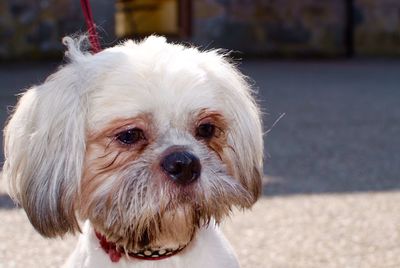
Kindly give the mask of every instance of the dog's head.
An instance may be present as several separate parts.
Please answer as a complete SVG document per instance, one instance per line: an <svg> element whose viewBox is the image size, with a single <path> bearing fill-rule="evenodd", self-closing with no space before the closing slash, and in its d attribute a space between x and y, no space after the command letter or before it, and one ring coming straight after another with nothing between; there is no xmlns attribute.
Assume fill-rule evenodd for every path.
<svg viewBox="0 0 400 268"><path fill-rule="evenodd" d="M261 187L263 143L259 111L251 95L249 85L239 71L217 51L202 52L197 49L167 43L162 37L150 37L139 43L128 42L93 55L81 52L78 42L66 37L70 62L48 78L42 85L29 89L21 98L5 130L5 163L2 175L9 181L11 193L25 210L32 224L42 235L50 237L80 230L77 219L88 220L109 239L129 248L166 243L173 237L176 242L182 244L190 240L196 229L214 219L218 222L229 213L232 207L248 208L258 199Z"/></svg>

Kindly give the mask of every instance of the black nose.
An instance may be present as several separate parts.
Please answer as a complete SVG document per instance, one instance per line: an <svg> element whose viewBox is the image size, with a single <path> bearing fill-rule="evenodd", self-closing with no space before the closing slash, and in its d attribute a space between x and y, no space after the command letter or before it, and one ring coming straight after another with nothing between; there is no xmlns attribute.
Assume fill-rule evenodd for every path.
<svg viewBox="0 0 400 268"><path fill-rule="evenodd" d="M189 152L185 151L174 152L169 154L163 158L161 162L161 166L166 172L172 180L180 184L188 184L193 182L200 176L201 170L201 165L199 160L196 156Z"/></svg>

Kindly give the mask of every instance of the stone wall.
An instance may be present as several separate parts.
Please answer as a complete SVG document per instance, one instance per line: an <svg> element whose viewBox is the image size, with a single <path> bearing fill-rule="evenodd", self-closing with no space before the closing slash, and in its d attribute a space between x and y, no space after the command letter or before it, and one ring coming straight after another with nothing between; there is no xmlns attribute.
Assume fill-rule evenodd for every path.
<svg viewBox="0 0 400 268"><path fill-rule="evenodd" d="M277 1L271 0L195 0L194 5L194 41L201 42L206 39L213 46L230 48L255 54L294 55L338 55L343 54L345 49L343 32L345 20L345 10L342 2L335 0L305 0L301 1L295 0L281 0Z"/></svg>
<svg viewBox="0 0 400 268"><path fill-rule="evenodd" d="M355 36L354 34L355 50L356 54L361 55L393 55L400 56L400 0L355 0Z"/></svg>
<svg viewBox="0 0 400 268"><path fill-rule="evenodd" d="M62 48L61 41L61 37L68 33L73 33L82 28L82 22L80 10L79 1L61 0L54 1L46 0L41 1L37 0L2 0L0 3L0 57L4 59L9 59L19 57L23 57L36 58L51 55L58 53Z"/></svg>
<svg viewBox="0 0 400 268"><path fill-rule="evenodd" d="M221 47L241 51L248 54L261 55L294 56L340 56L346 53L345 39L346 15L345 0L230 0L193 0L193 43L208 47ZM41 58L51 55L61 55L62 48L61 41L63 35L86 31L78 0L0 0L0 59L31 58ZM400 0L354 0L354 48L356 55L400 55ZM99 26L104 47L115 41L114 28L114 0L96 0L91 1L96 22Z"/></svg>
<svg viewBox="0 0 400 268"><path fill-rule="evenodd" d="M86 27L82 13L79 0L0 0L0 59L31 59L51 57L62 55L63 47L61 41L62 37L69 35L78 34L86 31ZM115 40L114 29L114 1L110 0L92 0L92 6L103 44L107 44Z"/></svg>

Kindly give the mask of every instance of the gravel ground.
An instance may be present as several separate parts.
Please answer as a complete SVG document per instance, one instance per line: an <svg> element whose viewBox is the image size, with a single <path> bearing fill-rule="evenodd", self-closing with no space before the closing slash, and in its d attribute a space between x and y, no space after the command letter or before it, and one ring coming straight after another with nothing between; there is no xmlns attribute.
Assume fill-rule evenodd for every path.
<svg viewBox="0 0 400 268"><path fill-rule="evenodd" d="M243 268L269 267L274 268L287 268L291 267L302 268L345 268L357 268L400 267L400 242L399 209L400 193L381 193L306 195L267 198L262 199L251 212L234 216L225 226L225 231L229 239L235 247Z"/></svg>
<svg viewBox="0 0 400 268"><path fill-rule="evenodd" d="M356 268L400 267L400 239L399 216L400 193L396 192L380 193L307 195L299 195L262 198L250 212L243 213L236 211L232 217L223 226L225 233L237 252L242 268L288 268L292 267L301 268L339 267ZM54 240L43 239L34 231L24 213L21 209L2 209L0 213L1 222L0 233L0 268L53 267L59 267L74 247L76 239L72 237Z"/></svg>
<svg viewBox="0 0 400 268"><path fill-rule="evenodd" d="M264 189L264 195L251 211L244 213L237 212L224 225L224 230L237 252L243 268L270 267L283 268L312 267L370 267L379 268L400 267L400 135L400 61L352 60L353 61L299 62L252 61L241 65L244 72L254 79L259 90L260 103L265 113L264 117L265 127L267 131L282 112L287 114L266 136L265 163L266 182ZM22 210L15 208L0 187L0 268L19 267L57 267L73 249L76 239L69 236L63 240L45 240L34 232ZM0 65L0 120L4 121L6 117L6 106L15 104L15 95L20 89L41 81L54 69L55 63L40 64L24 64Z"/></svg>

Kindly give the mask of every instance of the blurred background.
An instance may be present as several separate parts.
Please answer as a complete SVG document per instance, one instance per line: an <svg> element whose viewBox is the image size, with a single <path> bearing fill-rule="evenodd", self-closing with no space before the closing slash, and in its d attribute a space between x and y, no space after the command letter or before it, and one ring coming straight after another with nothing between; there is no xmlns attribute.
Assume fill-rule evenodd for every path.
<svg viewBox="0 0 400 268"><path fill-rule="evenodd" d="M92 4L95 19L101 33L103 44L108 45L114 44L118 38L147 35L155 32L187 40L194 44L209 47L222 47L240 51L247 55L285 57L339 57L344 55L351 56L400 56L399 4L399 0L306 0L302 1L290 0L115 0L95 0ZM86 31L78 0L2 0L0 4L0 58L5 59L38 59L61 54L62 49L60 38L66 35Z"/></svg>
<svg viewBox="0 0 400 268"><path fill-rule="evenodd" d="M153 33L167 36L171 40L199 46L203 49L225 48L233 51L232 56L241 63L238 68L252 79L263 114L265 132L264 195L251 211L235 213L222 227L235 249L244 268L263 267L400 267L400 0L182 0L95 0L91 4L103 47L111 46L126 38L138 39ZM0 0L0 120L3 125L19 94L32 85L41 83L63 62L62 36L86 32L86 27L78 0ZM22 210L15 207L7 195L3 184L0 189L0 267L58 267L75 246L76 238L72 237L56 240L45 240L35 233Z"/></svg>

